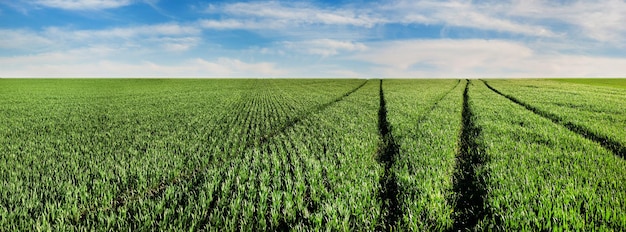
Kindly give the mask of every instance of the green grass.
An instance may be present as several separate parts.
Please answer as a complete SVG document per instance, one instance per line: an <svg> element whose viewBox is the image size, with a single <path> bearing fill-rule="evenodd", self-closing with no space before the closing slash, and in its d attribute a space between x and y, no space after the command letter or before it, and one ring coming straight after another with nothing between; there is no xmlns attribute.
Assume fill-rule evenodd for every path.
<svg viewBox="0 0 626 232"><path fill-rule="evenodd" d="M564 78L562 79L552 79L550 80L561 82L570 83L583 84L585 85L602 86L620 88L626 88L626 78Z"/></svg>
<svg viewBox="0 0 626 232"><path fill-rule="evenodd" d="M128 216L112 210L129 202L140 201L152 191L162 192L170 183L185 182L208 166L217 166L239 157L243 151L265 136L273 133L292 121L310 114L316 107L333 101L363 82L359 80L341 80L330 82L311 80L300 81L295 87L290 81L228 80L95 80L72 79L68 80L2 80L2 117L4 122L0 127L0 153L4 154L0 162L6 165L0 172L5 187L0 190L3 204L7 210L0 223L5 228L63 227L77 218L84 217L96 221L100 213L113 213L116 220Z"/></svg>
<svg viewBox="0 0 626 232"><path fill-rule="evenodd" d="M537 80L513 80L507 81L496 80L488 82L494 87L503 93L529 105L560 124L565 125L591 138L615 151L618 156L624 157L626 152L626 103L626 90L620 89L591 86L584 86L573 84L555 83Z"/></svg>
<svg viewBox="0 0 626 232"><path fill-rule="evenodd" d="M327 228L337 230L349 228L373 228L379 217L373 209L377 209L377 201L374 190L377 186L380 169L375 160L374 152L378 141L375 120L376 112L374 84L369 82L362 90L318 112L312 112L295 125L251 147L243 148L236 158L229 159L224 165L212 166L186 181L168 187L161 195L124 205L117 211L108 212L112 218L121 212L135 212L149 217L141 218L126 217L114 219L122 226L112 226L115 230L140 225L150 226L133 228L140 230L154 228L166 230L189 226L193 229L211 228L236 231L239 227L266 230L277 230L287 226L305 230L311 230ZM95 229L108 226L96 223ZM189 222L189 224L176 225L180 222Z"/></svg>
<svg viewBox="0 0 626 232"><path fill-rule="evenodd" d="M393 80L383 82L388 102L389 119L399 151L398 155L393 166L393 171L397 173L397 179L401 195L400 204L403 216L397 228L404 228L416 231L448 230L453 224L452 178L454 167L458 136L461 125L461 113L462 93L464 84L457 80Z"/></svg>
<svg viewBox="0 0 626 232"><path fill-rule="evenodd" d="M626 227L626 184L626 162L598 144L585 138L550 120L534 113L487 88L482 82L474 81L471 87L472 106L476 114L476 124L482 129L479 139L480 146L484 147L488 161L482 170L482 177L486 179L488 193L486 207L489 212L487 216L477 227L483 229L540 231L544 230L620 230Z"/></svg>
<svg viewBox="0 0 626 232"><path fill-rule="evenodd" d="M0 190L0 231L109 231L199 230L218 231L253 230L338 231L565 230L624 230L626 224L626 160L605 141L621 148L626 144L626 93L624 89L545 80L488 80L489 86L479 80L376 80L140 79L0 79Z"/></svg>

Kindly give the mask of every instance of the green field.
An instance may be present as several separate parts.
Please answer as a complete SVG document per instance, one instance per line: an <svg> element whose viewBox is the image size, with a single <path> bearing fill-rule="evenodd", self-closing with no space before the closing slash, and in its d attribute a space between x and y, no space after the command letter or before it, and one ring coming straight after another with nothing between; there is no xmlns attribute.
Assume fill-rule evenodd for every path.
<svg viewBox="0 0 626 232"><path fill-rule="evenodd" d="M285 231L456 231L460 230L535 231L626 231L626 79L592 81L572 79L546 80L485 80L233 79L0 79L0 231L198 231Z"/></svg>
<svg viewBox="0 0 626 232"><path fill-rule="evenodd" d="M586 85L603 86L619 88L626 88L626 79L618 78L567 78L564 78L560 79L551 79L559 82L574 83Z"/></svg>

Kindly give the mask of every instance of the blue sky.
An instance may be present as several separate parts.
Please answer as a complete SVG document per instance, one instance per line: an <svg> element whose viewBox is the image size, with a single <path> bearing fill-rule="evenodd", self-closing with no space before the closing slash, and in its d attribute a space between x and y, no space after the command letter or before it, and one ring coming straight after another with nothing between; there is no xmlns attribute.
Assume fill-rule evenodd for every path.
<svg viewBox="0 0 626 232"><path fill-rule="evenodd" d="M626 0L555 1L533 0L469 0L309 1L259 1L121 0L0 0L0 77L357 77L368 78L391 77L399 78L534 77L626 77Z"/></svg>

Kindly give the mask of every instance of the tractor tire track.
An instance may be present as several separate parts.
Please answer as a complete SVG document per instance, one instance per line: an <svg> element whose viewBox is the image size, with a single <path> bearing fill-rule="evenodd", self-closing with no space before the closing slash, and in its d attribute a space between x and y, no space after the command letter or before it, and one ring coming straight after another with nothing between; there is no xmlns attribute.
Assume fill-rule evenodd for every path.
<svg viewBox="0 0 626 232"><path fill-rule="evenodd" d="M498 94L521 106L525 107L528 110L542 117L550 120L554 123L560 125L577 134L587 139L595 142L599 144L606 149L610 151L615 155L623 159L626 159L626 147L619 142L612 139L604 135L591 131L583 126L578 125L568 121L555 114L548 112L542 110L524 102L518 99L511 95L505 94L496 89L488 84L487 81L481 80L489 89Z"/></svg>
<svg viewBox="0 0 626 232"><path fill-rule="evenodd" d="M379 85L379 100L380 98L378 117L378 126L381 143L378 149L378 160L385 168L384 173L379 182L381 188L378 195L382 203L380 211L383 216L383 220L378 224L376 230L379 231L389 231L397 228L399 219L402 218L403 213L398 198L399 192L399 188L396 175L392 168L396 158L399 153L399 148L392 134L392 129L387 119L387 114L386 101L384 97L383 81L381 78Z"/></svg>
<svg viewBox="0 0 626 232"><path fill-rule="evenodd" d="M455 193L454 213L453 217L454 221L452 231L462 231L473 230L480 220L484 218L488 213L486 209L485 202L487 191L485 187L484 178L477 177L477 171L487 162L484 150L480 145L476 139L480 136L481 130L474 122L474 115L471 107L469 103L470 97L468 92L471 82L467 80L463 96L462 124L461 131L458 143L459 147L455 172L453 176L453 189Z"/></svg>

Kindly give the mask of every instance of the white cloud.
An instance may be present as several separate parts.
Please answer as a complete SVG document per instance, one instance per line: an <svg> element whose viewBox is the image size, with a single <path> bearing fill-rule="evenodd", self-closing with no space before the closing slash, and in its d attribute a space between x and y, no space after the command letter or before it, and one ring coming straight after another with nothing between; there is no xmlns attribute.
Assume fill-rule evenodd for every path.
<svg viewBox="0 0 626 232"><path fill-rule="evenodd" d="M165 50L170 51L179 52L186 51L196 46L200 43L201 39L200 37L183 37L179 38L175 37L165 37L167 38L162 38L156 39L157 42L161 44L161 45Z"/></svg>
<svg viewBox="0 0 626 232"><path fill-rule="evenodd" d="M178 64L162 64L149 61L143 61L138 63L134 63L119 61L113 61L109 59L88 59L88 61L80 61L80 54L87 51L77 51L66 54L57 53L32 56L20 57L16 59L0 58L0 63L10 63L11 65L4 68L0 71L0 75L4 77L273 77L287 75L287 71L275 68L275 64L266 62L252 63L248 63L237 59L225 58L220 58L215 61L209 61L199 58L186 60ZM59 59L59 62L50 62L50 59ZM71 58L68 60L62 60L65 58Z"/></svg>
<svg viewBox="0 0 626 232"><path fill-rule="evenodd" d="M594 56L571 55L555 54L534 50L520 43L500 40L409 40L405 41L380 42L375 44L367 44L370 49L364 53L354 55L352 59L364 61L378 65L372 68L372 74L387 77L479 77L590 77L597 76L622 77L626 72L626 58L613 58Z"/></svg>
<svg viewBox="0 0 626 232"><path fill-rule="evenodd" d="M76 30L69 28L50 27L39 31L20 29L0 29L0 49L5 49L12 50L18 54L23 53L31 54L35 53L73 50L92 47L115 47L118 49L132 49L136 51L149 50L156 51L162 48L168 51L186 51L198 45L202 40L200 35L202 31L199 26L183 25L172 23L130 27L109 28L96 30Z"/></svg>
<svg viewBox="0 0 626 232"><path fill-rule="evenodd" d="M200 20L199 23L203 28L210 29L215 29L219 30L228 29L246 29L250 30L265 29L277 29L286 27L285 22L261 22L250 20L241 20L227 19L225 20Z"/></svg>
<svg viewBox="0 0 626 232"><path fill-rule="evenodd" d="M18 49L22 51L12 55L0 56L0 76L11 77L116 77L184 76L205 77L217 76L230 77L245 76L249 77L282 75L288 72L276 68L275 63L263 62L245 62L237 59L219 58L210 61L200 58L182 58L186 61L181 62L169 56L187 51L201 43L202 39L199 35L201 31L192 27L173 24L158 25L96 30L73 30L62 28L49 28L41 32L22 30L2 30L0 36L0 49ZM32 47L41 47L33 50Z"/></svg>
<svg viewBox="0 0 626 232"><path fill-rule="evenodd" d="M303 2L263 1L228 3L216 5L211 5L205 10L209 14L220 16L213 19L200 20L199 23L203 28L211 30L252 30L259 35L270 38L278 38L278 40L307 40L322 39L345 40L358 40L364 38L373 33L367 31L385 22L375 11L364 6L363 8L343 7L320 7L311 3Z"/></svg>
<svg viewBox="0 0 626 232"><path fill-rule="evenodd" d="M205 12L219 17L212 19L199 20L199 25L208 30L251 30L263 37L270 38L277 38L277 40L305 40L326 39L355 41L366 37L373 32L366 31L382 23L382 18L377 16L371 9L346 7L328 8L319 7L311 3L302 2L266 1L253 1L249 2L229 3L215 5L210 5Z"/></svg>
<svg viewBox="0 0 626 232"><path fill-rule="evenodd" d="M570 1L562 2L533 0L532 1L516 0L507 10L511 15L521 17L538 20L547 20L561 22L574 28L568 28L568 34L571 36L590 38L599 41L605 42L620 43L626 40L626 9L626 2L621 0Z"/></svg>
<svg viewBox="0 0 626 232"><path fill-rule="evenodd" d="M225 58L218 58L217 64L227 67L231 70L228 74L232 76L246 76L250 77L259 76L278 76L287 74L287 72L283 70L279 70L275 68L275 64L267 62L249 63L243 62L237 59Z"/></svg>
<svg viewBox="0 0 626 232"><path fill-rule="evenodd" d="M236 20L201 20L200 23L204 28L221 29L230 29L243 28L247 28L244 23Z"/></svg>
<svg viewBox="0 0 626 232"><path fill-rule="evenodd" d="M291 42L282 42L286 47L293 50L311 54L325 56L329 56L336 55L343 51L351 52L354 51L363 51L368 48L362 43L355 42L349 41L343 41L328 39L318 39L314 40Z"/></svg>
<svg viewBox="0 0 626 232"><path fill-rule="evenodd" d="M20 29L14 30L0 29L0 49L21 50L25 50L30 51L44 49L54 45L53 40L37 33L32 31Z"/></svg>
<svg viewBox="0 0 626 232"><path fill-rule="evenodd" d="M250 16L273 19L271 20L288 21L294 23L316 24L349 25L370 27L379 22L380 19L370 16L370 13L361 11L354 9L323 9L307 4L302 3L298 4L291 3L269 2L252 2L250 3L237 3L224 6L223 11L226 14Z"/></svg>
<svg viewBox="0 0 626 232"><path fill-rule="evenodd" d="M142 37L174 36L196 35L201 33L201 29L195 26L187 26L174 23L166 23L164 24L160 24L129 27L122 27L93 30L75 30L53 27L45 29L44 34L53 37L62 38L66 40L101 39L109 39L113 38L124 39L128 39Z"/></svg>
<svg viewBox="0 0 626 232"><path fill-rule="evenodd" d="M210 5L208 12L213 13L226 14L226 18L218 20L208 20L204 22L205 27L217 29L272 29L318 25L347 26L370 28L376 25L381 25L391 23L414 24L436 24L479 29L542 37L554 37L558 35L545 26L520 23L505 17L508 12L494 12L489 6L481 5L472 2L452 0L448 1L426 1L405 0L373 4L366 4L358 6L352 5L341 8L326 9L303 3L265 2L252 2L225 4L220 6Z"/></svg>
<svg viewBox="0 0 626 232"><path fill-rule="evenodd" d="M130 5L133 2L130 0L36 0L32 3L39 5L53 8L57 8L69 10L94 10L114 8Z"/></svg>
<svg viewBox="0 0 626 232"><path fill-rule="evenodd" d="M419 64L443 68L447 70L463 70L487 62L501 62L503 58L514 57L527 57L532 55L532 51L524 46L515 43L500 41L474 40L410 40L408 41L401 41L385 42L369 45L373 49L363 54L357 54L355 58L390 67L401 70L409 69L412 65Z"/></svg>
<svg viewBox="0 0 626 232"><path fill-rule="evenodd" d="M328 74L332 77L337 77L356 78L363 78L368 76L365 76L361 73L356 72L352 70L338 69L332 69L334 70L330 70Z"/></svg>
<svg viewBox="0 0 626 232"><path fill-rule="evenodd" d="M606 76L624 76L626 72L626 58L603 57L603 53L617 55L626 45L626 2L621 0L559 1L535 0L482 1L453 0L395 0L391 1L325 7L311 3L275 1L254 1L213 5L207 9L212 18L179 22L86 30L64 25L40 29L0 29L0 76L35 76L251 76L344 76L367 75L378 77L442 77L489 76L493 77ZM469 28L466 38L487 38L497 34L498 38L511 38L490 40L476 39L432 39L388 41L387 24L420 25L437 25L444 29ZM91 0L81 1L59 0L0 2L10 7L24 6L51 7L72 10L94 10L126 6L142 0ZM207 44L202 35L233 29L251 30L268 41L267 46L255 44L241 50ZM143 1L156 8L156 0ZM418 27L409 26L401 28L408 31ZM275 67L289 67L289 72ZM272 60L272 62L257 62L253 60Z"/></svg>
<svg viewBox="0 0 626 232"><path fill-rule="evenodd" d="M73 63L79 63L87 61L92 61L111 56L117 54L119 50L108 47L100 46L98 47L94 47L75 49L64 51L58 51L16 56L4 57L0 57L0 59L3 69L8 69L30 65L54 64Z"/></svg>
<svg viewBox="0 0 626 232"><path fill-rule="evenodd" d="M540 25L536 25L521 23L506 17L507 12L493 9L500 9L497 4L503 4L500 2L493 2L489 1L483 5L470 1L461 1L457 0L439 1L421 0L423 1L404 0L394 2L393 4L380 6L382 10L386 12L389 17L389 21L404 23L433 24L440 24L459 27L473 28L482 30L504 32L531 36L546 37L554 37L558 35L548 28Z"/></svg>
<svg viewBox="0 0 626 232"><path fill-rule="evenodd" d="M137 56L117 47L100 46L19 56L0 57L0 76L7 77L357 77L390 77L399 78L406 77L417 78L450 77L455 78L478 77L592 77L600 76L621 77L626 73L626 58L558 54L528 47L521 43L501 40L412 40L381 42L374 42L359 44L354 42L313 40L302 44L323 44L340 49L350 50L350 56L343 56L338 60L331 56L328 60L332 63L314 63L304 66L290 65L284 60L279 66L287 66L288 70L277 68L277 63L267 62L248 62L224 56L220 58L186 58L181 61L172 60L163 62L151 60L149 56ZM164 39L168 43L175 44L194 43L194 38L188 40ZM358 66L345 65L351 61L361 62ZM269 49L257 49L259 54Z"/></svg>
<svg viewBox="0 0 626 232"><path fill-rule="evenodd" d="M452 26L487 31L501 32L541 38L565 38L572 35L604 42L622 43L626 37L626 27L623 23L626 19L626 1L616 0L573 1L560 2L540 0L485 1L447 0L442 1L426 0L398 0L390 2L366 3L359 5L348 5L341 8L322 8L308 3L262 2L243 2L210 6L207 12L222 15L221 19L204 20L202 24L205 28L220 29L250 29L254 30L269 29L283 29L279 32L287 34L295 28L307 28L314 27L323 30L325 26L348 26L365 28L392 23ZM357 30L354 28L342 28L342 30ZM563 23L571 27L563 27Z"/></svg>

